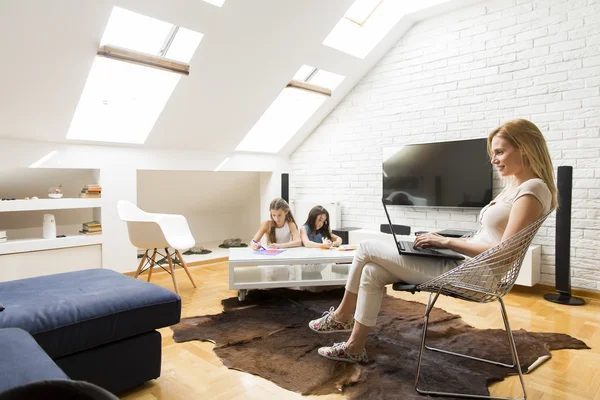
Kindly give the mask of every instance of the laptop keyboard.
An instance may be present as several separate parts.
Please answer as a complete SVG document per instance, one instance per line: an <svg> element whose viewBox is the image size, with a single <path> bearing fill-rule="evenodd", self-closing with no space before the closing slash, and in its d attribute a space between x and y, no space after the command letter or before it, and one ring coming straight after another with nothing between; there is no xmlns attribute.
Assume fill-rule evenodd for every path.
<svg viewBox="0 0 600 400"><path fill-rule="evenodd" d="M413 247L414 243L406 241L399 241L400 248L404 251L434 255L441 255L443 254L438 251L433 249L425 248L415 248Z"/></svg>

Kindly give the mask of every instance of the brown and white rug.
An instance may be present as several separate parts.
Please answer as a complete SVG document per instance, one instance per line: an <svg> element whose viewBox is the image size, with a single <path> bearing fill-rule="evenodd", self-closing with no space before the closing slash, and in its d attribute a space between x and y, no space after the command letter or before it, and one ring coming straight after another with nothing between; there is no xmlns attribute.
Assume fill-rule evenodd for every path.
<svg viewBox="0 0 600 400"><path fill-rule="evenodd" d="M337 306L343 294L343 289L317 293L284 289L250 291L245 301L240 303L236 298L223 299L224 311L220 314L187 318L173 327L175 342L183 342L192 340L211 341L216 344L214 351L227 367L257 375L269 380L284 388L307 395L342 393L349 399L424 399L413 389L425 307L423 304L385 296L377 325L371 333L367 347L370 362L364 366L331 361L318 356L316 348L348 339L348 334L316 334L306 326L310 320L318 317L332 305ZM453 351L508 363L512 363L505 332L497 329L476 329L466 324L460 317L435 308L430 315L428 344ZM489 396L487 385L491 382L502 380L511 371L504 368L425 350L420 387L450 392L464 392ZM550 357L550 350L567 349L589 349L585 343L568 335L552 333L533 333L518 329L514 335L523 372L541 357Z"/></svg>

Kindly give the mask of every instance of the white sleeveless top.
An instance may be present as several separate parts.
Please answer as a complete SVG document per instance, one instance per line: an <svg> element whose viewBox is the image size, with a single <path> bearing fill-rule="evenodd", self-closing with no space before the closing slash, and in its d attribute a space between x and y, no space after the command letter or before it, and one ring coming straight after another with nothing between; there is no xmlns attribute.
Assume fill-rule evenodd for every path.
<svg viewBox="0 0 600 400"><path fill-rule="evenodd" d="M283 243L290 242L292 239L291 231L290 230L288 221L286 221L282 228L275 228L275 233L276 243Z"/></svg>
<svg viewBox="0 0 600 400"><path fill-rule="evenodd" d="M512 206L517 199L525 195L533 195L542 205L542 213L549 212L551 205L552 195L545 182L541 179L537 178L527 180L518 186L508 186L491 202L481 210L478 220L481 226L475 235L469 240L494 245L498 244L501 240L507 225Z"/></svg>

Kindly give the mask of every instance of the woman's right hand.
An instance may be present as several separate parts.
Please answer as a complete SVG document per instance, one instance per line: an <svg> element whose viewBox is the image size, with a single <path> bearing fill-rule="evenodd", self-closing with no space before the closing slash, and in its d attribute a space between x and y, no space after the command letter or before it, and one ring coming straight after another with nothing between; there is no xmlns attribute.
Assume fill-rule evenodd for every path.
<svg viewBox="0 0 600 400"><path fill-rule="evenodd" d="M260 243L256 242L257 241L252 241L250 247L251 245L252 250L254 250L255 251L260 249L261 247Z"/></svg>

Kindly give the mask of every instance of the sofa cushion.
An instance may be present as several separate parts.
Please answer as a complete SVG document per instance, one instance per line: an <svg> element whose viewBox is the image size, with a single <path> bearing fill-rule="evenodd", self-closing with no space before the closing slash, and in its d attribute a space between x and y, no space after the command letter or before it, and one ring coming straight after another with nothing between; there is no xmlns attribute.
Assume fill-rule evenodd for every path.
<svg viewBox="0 0 600 400"><path fill-rule="evenodd" d="M57 379L68 380L67 376L40 347L29 333L21 329L15 328L8 328L0 330L0 392L1 392L33 382L43 380Z"/></svg>
<svg viewBox="0 0 600 400"><path fill-rule="evenodd" d="M11 281L0 283L0 291L6 310L0 313L0 328L9 327L19 327L31 333L43 349L53 358L60 357L111 342L178 323L180 319L181 300L178 295L164 288L106 269L92 269Z"/></svg>

